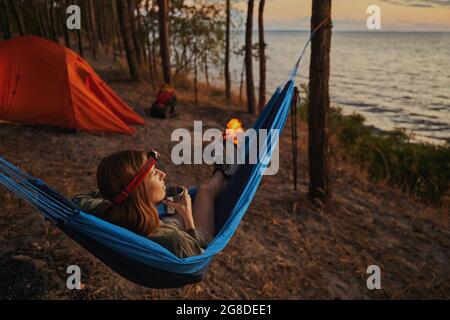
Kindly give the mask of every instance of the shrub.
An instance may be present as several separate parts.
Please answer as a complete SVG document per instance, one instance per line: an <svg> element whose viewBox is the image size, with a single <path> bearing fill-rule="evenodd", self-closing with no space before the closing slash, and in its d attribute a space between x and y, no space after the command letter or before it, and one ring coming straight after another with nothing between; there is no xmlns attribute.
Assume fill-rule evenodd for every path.
<svg viewBox="0 0 450 320"><path fill-rule="evenodd" d="M328 128L331 133L336 135L340 144L351 158L359 162L368 172L369 178L376 181L385 180L403 190L411 193L428 203L437 203L449 191L450 177L450 148L448 144L443 146L413 142L410 137L403 130L383 131L364 125L364 117L357 114L347 116L343 115L340 108L331 108L329 113ZM300 105L299 116L302 120L307 120L307 102Z"/></svg>

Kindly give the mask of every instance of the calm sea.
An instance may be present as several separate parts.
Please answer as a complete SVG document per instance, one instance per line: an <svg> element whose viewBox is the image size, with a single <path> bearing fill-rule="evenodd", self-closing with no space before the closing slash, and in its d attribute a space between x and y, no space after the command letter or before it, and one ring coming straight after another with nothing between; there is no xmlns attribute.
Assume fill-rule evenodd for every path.
<svg viewBox="0 0 450 320"><path fill-rule="evenodd" d="M414 135L417 140L439 143L450 141L450 33L336 32L332 36L330 90L332 105L342 107L344 114L361 113L366 119L366 123L384 130L403 128ZM270 93L285 80L308 38L307 32L273 32L266 32L268 61L267 66L267 88ZM301 64L297 84L308 84L309 70L309 48ZM242 57L234 57L232 63L234 89L238 90L240 75L242 68ZM255 84L258 85L258 62L255 62Z"/></svg>

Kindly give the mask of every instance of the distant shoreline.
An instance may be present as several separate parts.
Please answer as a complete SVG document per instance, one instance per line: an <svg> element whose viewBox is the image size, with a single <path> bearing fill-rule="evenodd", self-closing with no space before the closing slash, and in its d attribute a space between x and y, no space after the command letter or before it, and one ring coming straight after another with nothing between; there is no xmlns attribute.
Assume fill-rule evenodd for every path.
<svg viewBox="0 0 450 320"><path fill-rule="evenodd" d="M427 34L434 33L432 34L439 33L450 34L450 30L446 31L421 31L415 30L417 31L411 30L412 31L392 30L339 30L333 30L333 33L378 33L376 34L385 33L404 33L402 34L409 33L413 34L416 33ZM271 30L265 30L265 32L270 33L288 33L286 32L293 33L308 33L311 31L307 30L293 30L285 29L287 30L279 29L275 29ZM252 32L257 32L257 29Z"/></svg>

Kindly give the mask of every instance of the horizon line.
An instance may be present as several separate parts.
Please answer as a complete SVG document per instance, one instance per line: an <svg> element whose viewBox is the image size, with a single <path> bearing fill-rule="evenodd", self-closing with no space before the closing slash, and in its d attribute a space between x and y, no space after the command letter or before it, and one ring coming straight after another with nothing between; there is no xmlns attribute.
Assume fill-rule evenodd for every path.
<svg viewBox="0 0 450 320"><path fill-rule="evenodd" d="M397 30L393 29L389 30L390 29L382 30L355 30L347 29L349 30L342 29L344 30L332 30L334 34L335 33L343 32L346 33L350 32L365 33L450 33L450 30ZM307 29L266 29L265 32L304 32L308 33L311 31ZM253 30L253 32L258 32L258 30Z"/></svg>

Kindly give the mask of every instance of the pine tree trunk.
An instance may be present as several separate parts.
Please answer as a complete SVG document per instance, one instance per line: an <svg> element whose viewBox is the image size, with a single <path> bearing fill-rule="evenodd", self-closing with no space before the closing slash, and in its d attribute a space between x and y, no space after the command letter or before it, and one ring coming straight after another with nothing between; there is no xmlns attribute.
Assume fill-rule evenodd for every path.
<svg viewBox="0 0 450 320"><path fill-rule="evenodd" d="M2 34L2 37L0 39L5 39L10 38L6 35L8 34L5 26L4 23L5 18L3 16L3 9L0 9L0 30Z"/></svg>
<svg viewBox="0 0 450 320"><path fill-rule="evenodd" d="M2 37L0 39L7 39L9 38L7 28L4 23L6 19L2 16L4 16L3 9L3 7L0 7L0 30L2 34Z"/></svg>
<svg viewBox="0 0 450 320"><path fill-rule="evenodd" d="M8 39L12 37L12 36L11 15L9 10L9 6L8 5L7 0L0 0L0 4L2 8L3 13L2 20L4 31L5 40L6 39Z"/></svg>
<svg viewBox="0 0 450 320"><path fill-rule="evenodd" d="M156 52L157 43L156 38L156 28L153 17L154 17L156 10L155 11L156 6L156 2L152 0L151 17L152 15L151 23L151 27L152 47L152 54L151 52L152 58L153 68L155 75L155 79L158 79L159 75L157 63Z"/></svg>
<svg viewBox="0 0 450 320"><path fill-rule="evenodd" d="M4 16L3 11L3 7L0 7L0 30L2 34L1 38L0 39L6 39L7 37L7 33L6 28L4 24L5 18L2 16Z"/></svg>
<svg viewBox="0 0 450 320"><path fill-rule="evenodd" d="M204 68L205 78L208 91L210 88L209 75L208 58L208 52L209 51L205 50L204 55Z"/></svg>
<svg viewBox="0 0 450 320"><path fill-rule="evenodd" d="M64 38L64 44L66 44L65 33L64 31L67 30L65 16L65 11L67 7L65 6L64 5L62 0L58 2L58 6L56 7L55 8L55 14L56 28L58 36L63 36Z"/></svg>
<svg viewBox="0 0 450 320"><path fill-rule="evenodd" d="M163 73L164 83L171 84L170 56L169 49L169 36L168 13L168 0L158 0L159 8L159 28L160 42L161 64Z"/></svg>
<svg viewBox="0 0 450 320"><path fill-rule="evenodd" d="M67 0L63 0L61 3L60 12L61 22L61 26L63 30L64 35L65 45L67 48L71 48L70 37L69 31L66 25L66 16L67 4Z"/></svg>
<svg viewBox="0 0 450 320"><path fill-rule="evenodd" d="M141 46L140 45L138 34L136 26L136 19L135 15L136 1L134 0L129 0L128 8L129 10L130 23L132 39L135 50L137 64L140 65L142 64Z"/></svg>
<svg viewBox="0 0 450 320"><path fill-rule="evenodd" d="M195 105L198 105L198 61L197 57L198 53L196 45L194 47L194 87L194 99Z"/></svg>
<svg viewBox="0 0 450 320"><path fill-rule="evenodd" d="M122 49L120 39L120 24L118 23L119 17L118 19L117 8L117 0L113 0L111 1L112 7L112 22L114 27L113 28L113 47L115 45L117 50L113 49L113 59L116 60L119 58L117 57L122 55Z"/></svg>
<svg viewBox="0 0 450 320"><path fill-rule="evenodd" d="M309 109L308 113L309 129L309 174L310 178L309 187L309 195L312 199L325 201L329 198L330 194L328 171L328 163L327 118L328 111L330 103L329 92L330 56L331 30L332 23L330 18L319 28L312 41L310 71L309 96ZM312 31L325 19L331 15L331 0L313 0L311 26Z"/></svg>
<svg viewBox="0 0 450 320"><path fill-rule="evenodd" d="M83 42L82 39L81 30L77 29L76 31L78 47L79 55L84 58Z"/></svg>
<svg viewBox="0 0 450 320"><path fill-rule="evenodd" d="M245 52L246 74L247 102L247 107L248 113L255 114L256 112L255 90L254 86L253 69L252 44L253 18L254 0L248 0L248 6L246 26L245 43Z"/></svg>
<svg viewBox="0 0 450 320"><path fill-rule="evenodd" d="M57 32L56 31L55 14L54 10L53 1L52 0L48 0L45 4L46 5L47 13L49 20L50 30L51 40L55 42L58 42Z"/></svg>
<svg viewBox="0 0 450 320"><path fill-rule="evenodd" d="M131 77L133 81L140 82L142 81L142 77L136 60L136 54L131 32L131 28L129 11L128 4L129 4L127 0L117 0L117 9L122 37L126 53L129 68Z"/></svg>
<svg viewBox="0 0 450 320"><path fill-rule="evenodd" d="M37 32L40 37L45 37L39 14L39 5L38 0L32 0L31 5L31 9L33 13L33 17L37 28Z"/></svg>
<svg viewBox="0 0 450 320"><path fill-rule="evenodd" d="M243 101L243 86L245 70L246 63L245 62L245 58L243 61L242 68L240 76L239 99L239 104L241 105Z"/></svg>
<svg viewBox="0 0 450 320"><path fill-rule="evenodd" d="M38 18L42 34L42 37L49 39L50 38L48 28L47 30L47 25L46 21L48 21L45 14L43 7L42 9L42 4L38 2L37 5L37 18Z"/></svg>
<svg viewBox="0 0 450 320"><path fill-rule="evenodd" d="M52 36L52 32L51 23L47 1L45 1L47 0L43 1L41 8L41 15L43 24L46 34L46 38L50 40L53 40Z"/></svg>
<svg viewBox="0 0 450 320"><path fill-rule="evenodd" d="M84 58L83 41L81 31L81 29L76 29L76 34L78 49L79 55ZM80 0L75 0L74 3L76 5L80 6ZM83 29L83 24L82 27Z"/></svg>
<svg viewBox="0 0 450 320"><path fill-rule="evenodd" d="M137 28L137 39L139 46L143 63L147 65L148 61L146 46L147 43L146 38L148 38L148 33L145 33L143 24L142 23L142 16L140 12L140 1L135 1L135 6L137 14L136 24Z"/></svg>
<svg viewBox="0 0 450 320"><path fill-rule="evenodd" d="M145 37L147 49L147 60L149 69L150 79L153 89L155 89L155 80L153 66L154 65L152 59L152 44L150 38L150 20L147 16L146 22L144 26L145 32ZM147 15L151 15L150 2L150 0L146 0L145 3L145 10L147 14Z"/></svg>
<svg viewBox="0 0 450 320"><path fill-rule="evenodd" d="M106 33L104 28L104 24L106 9L103 3L103 1L98 1L97 5L95 7L97 19L96 18L97 26L97 30L98 40L100 44L101 47L105 49L105 54L107 54L109 49L106 38Z"/></svg>
<svg viewBox="0 0 450 320"><path fill-rule="evenodd" d="M148 36L147 39L147 52L148 50L147 61L149 70L150 80L153 88L155 88L155 73L153 67L152 55L151 54L152 51L150 38ZM148 30L147 28L146 30Z"/></svg>
<svg viewBox="0 0 450 320"><path fill-rule="evenodd" d="M19 33L21 36L25 35L26 31L25 26L22 15L21 8L20 9L17 3L17 0L9 0L10 7L12 10L13 15L16 21Z"/></svg>
<svg viewBox="0 0 450 320"><path fill-rule="evenodd" d="M230 65L230 39L231 19L230 15L231 7L230 0L226 0L226 30L225 57L225 68L224 72L225 76L225 91L227 103L231 103L231 88Z"/></svg>
<svg viewBox="0 0 450 320"><path fill-rule="evenodd" d="M188 64L187 49L187 44L185 43L183 43L183 47L181 57L181 70L187 70L188 68Z"/></svg>
<svg viewBox="0 0 450 320"><path fill-rule="evenodd" d="M98 35L96 19L94 0L87 0L87 5L88 17L90 24L89 24L91 40L91 45L92 55L94 60L97 60L98 42Z"/></svg>
<svg viewBox="0 0 450 320"><path fill-rule="evenodd" d="M259 41L259 69L260 74L259 85L259 112L265 107L266 101L266 60L265 51L264 28L264 12L265 0L260 0L259 7L258 21Z"/></svg>

